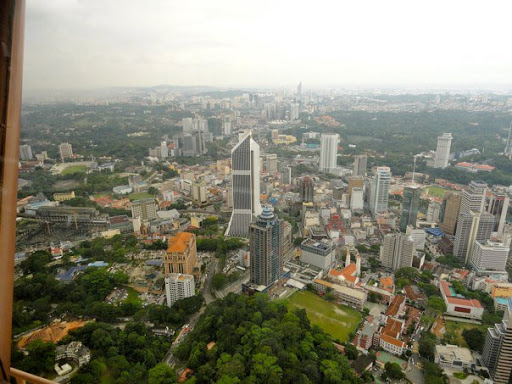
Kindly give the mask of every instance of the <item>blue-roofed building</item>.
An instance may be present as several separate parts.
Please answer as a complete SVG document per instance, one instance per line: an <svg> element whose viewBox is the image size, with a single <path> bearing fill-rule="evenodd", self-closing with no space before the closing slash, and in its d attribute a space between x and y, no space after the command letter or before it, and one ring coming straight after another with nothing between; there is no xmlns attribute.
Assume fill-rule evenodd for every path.
<svg viewBox="0 0 512 384"><path fill-rule="evenodd" d="M103 261L96 261L91 263L90 264L89 262L88 267L107 267L108 265L109 264Z"/></svg>
<svg viewBox="0 0 512 384"><path fill-rule="evenodd" d="M163 260L161 259L155 259L153 260L147 260L146 263L147 266L160 267L162 267L163 263Z"/></svg>
<svg viewBox="0 0 512 384"><path fill-rule="evenodd" d="M429 228L425 229L425 232L430 235L437 237L441 237L445 235L444 231L443 231L439 228Z"/></svg>
<svg viewBox="0 0 512 384"><path fill-rule="evenodd" d="M56 275L56 279L61 281L65 283L68 283L74 280L78 274L88 268L86 267L88 266L78 266L76 267L72 267L70 268L65 272L61 274Z"/></svg>

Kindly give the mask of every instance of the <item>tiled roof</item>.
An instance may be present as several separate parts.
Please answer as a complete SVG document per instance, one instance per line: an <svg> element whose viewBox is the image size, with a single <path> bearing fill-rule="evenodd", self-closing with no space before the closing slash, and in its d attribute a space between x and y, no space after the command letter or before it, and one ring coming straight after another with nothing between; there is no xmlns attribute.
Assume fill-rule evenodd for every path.
<svg viewBox="0 0 512 384"><path fill-rule="evenodd" d="M404 342L397 339L386 334L381 334L381 335L380 339L387 343L394 345L401 348L405 348L406 344Z"/></svg>
<svg viewBox="0 0 512 384"><path fill-rule="evenodd" d="M191 239L194 235L191 233L185 232L181 232L176 235L176 236L169 239L169 244L167 252L172 253L179 252L183 252L186 250Z"/></svg>

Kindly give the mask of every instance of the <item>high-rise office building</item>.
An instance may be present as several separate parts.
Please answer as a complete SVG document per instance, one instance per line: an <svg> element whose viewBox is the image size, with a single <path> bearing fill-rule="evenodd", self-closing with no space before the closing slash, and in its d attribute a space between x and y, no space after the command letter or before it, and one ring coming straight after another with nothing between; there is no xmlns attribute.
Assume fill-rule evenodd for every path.
<svg viewBox="0 0 512 384"><path fill-rule="evenodd" d="M298 120L300 115L299 103L291 103L290 106L289 119L292 121Z"/></svg>
<svg viewBox="0 0 512 384"><path fill-rule="evenodd" d="M497 193L493 193L490 199L487 212L495 216L495 224L494 231L500 233L498 234L502 234L505 226L510 199L508 195L504 193L503 194Z"/></svg>
<svg viewBox="0 0 512 384"><path fill-rule="evenodd" d="M192 196L195 201L201 203L205 203L207 202L207 198L206 185L204 181L203 182L197 183L193 183L192 186Z"/></svg>
<svg viewBox="0 0 512 384"><path fill-rule="evenodd" d="M349 196L349 200L350 199L353 188L363 188L364 186L364 177L362 176L350 176L348 180L348 185L347 192Z"/></svg>
<svg viewBox="0 0 512 384"><path fill-rule="evenodd" d="M440 228L446 233L450 235L455 235L457 223L462 197L461 195L453 192L447 192L444 196L442 204L441 204L439 217L440 221Z"/></svg>
<svg viewBox="0 0 512 384"><path fill-rule="evenodd" d="M356 155L354 157L353 176L362 176L362 177L366 176L367 162L367 155Z"/></svg>
<svg viewBox="0 0 512 384"><path fill-rule="evenodd" d="M476 241L473 250L470 260L470 265L479 273L497 273L495 272L506 273L505 269L510 249L502 243L487 240L486 242Z"/></svg>
<svg viewBox="0 0 512 384"><path fill-rule="evenodd" d="M504 152L505 155L511 157L512 155L512 121L509 128L509 131L505 149Z"/></svg>
<svg viewBox="0 0 512 384"><path fill-rule="evenodd" d="M59 146L59 151L62 162L63 161L68 158L71 158L73 155L72 145L69 143L61 143Z"/></svg>
<svg viewBox="0 0 512 384"><path fill-rule="evenodd" d="M281 274L283 261L282 259L283 253L283 226L282 221L278 219L270 208L265 207L254 223L251 224L249 229L250 249L250 282L259 285L268 286L278 280Z"/></svg>
<svg viewBox="0 0 512 384"><path fill-rule="evenodd" d="M32 150L30 145L20 145L19 147L19 151L20 159L23 161L29 161L33 159L33 155Z"/></svg>
<svg viewBox="0 0 512 384"><path fill-rule="evenodd" d="M411 267L416 247L413 237L409 235L401 233L397 233L395 234L388 234L384 236L384 243L380 250L380 261L384 267L390 268L394 271L404 267Z"/></svg>
<svg viewBox="0 0 512 384"><path fill-rule="evenodd" d="M193 274L197 263L197 251L196 238L195 234L187 232L179 232L177 235L168 239L168 248L166 253L164 256L164 269L165 275L169 275L172 273L188 274L189 275Z"/></svg>
<svg viewBox="0 0 512 384"><path fill-rule="evenodd" d="M357 187L352 189L352 191L350 199L350 209L353 211L363 210L364 207L363 190L362 188L357 188Z"/></svg>
<svg viewBox="0 0 512 384"><path fill-rule="evenodd" d="M132 218L140 217L142 221L143 220L152 220L157 218L157 204L154 198L147 198L149 199L144 199L132 201L131 204Z"/></svg>
<svg viewBox="0 0 512 384"><path fill-rule="evenodd" d="M325 240L321 241L314 240L308 238L301 243L301 250L300 261L304 263L312 265L322 269L324 272L328 272L329 269L332 268L336 260L335 256L336 252L336 246L329 241Z"/></svg>
<svg viewBox="0 0 512 384"><path fill-rule="evenodd" d="M320 139L321 143L319 168L321 172L331 172L337 168L337 153L339 138L339 134L322 134Z"/></svg>
<svg viewBox="0 0 512 384"><path fill-rule="evenodd" d="M442 168L442 169L446 168L449 164L450 151L451 145L452 137L451 133L445 133L437 138L437 147L434 162L434 168Z"/></svg>
<svg viewBox="0 0 512 384"><path fill-rule="evenodd" d="M373 216L375 216L381 213L386 212L388 208L389 194L389 188L391 180L391 171L389 167L378 167L375 171L372 181L371 185L370 198L370 209Z"/></svg>
<svg viewBox="0 0 512 384"><path fill-rule="evenodd" d="M241 136L241 140L232 150L231 156L232 172L231 171L233 208L232 215L225 234L231 236L247 236L252 219L256 216L260 214L262 210L260 200L260 150L259 146L254 140L250 131Z"/></svg>
<svg viewBox="0 0 512 384"><path fill-rule="evenodd" d="M434 201L430 201L427 210L427 222L436 222L436 224L439 220L440 214L440 205L438 202Z"/></svg>
<svg viewBox="0 0 512 384"><path fill-rule="evenodd" d="M465 211L459 215L454 244L453 253L458 259L464 263L468 263L473 251L476 241L485 241L489 239L493 230L494 224L494 216L490 214L472 211Z"/></svg>
<svg viewBox="0 0 512 384"><path fill-rule="evenodd" d="M415 228L418 214L421 191L421 187L416 185L405 186L403 192L403 199L401 216L400 225L400 231L404 233L407 231L407 226L411 225Z"/></svg>
<svg viewBox="0 0 512 384"><path fill-rule="evenodd" d="M512 298L508 298L503 319L501 323L497 324L492 328L488 328L483 350L482 355L482 361L488 369L491 376L495 384L510 384L512 381Z"/></svg>
<svg viewBox="0 0 512 384"><path fill-rule="evenodd" d="M195 295L195 289L194 276L185 274L176 273L172 273L164 278L165 285L166 299L168 307L170 307L177 301L186 298L191 297Z"/></svg>
<svg viewBox="0 0 512 384"><path fill-rule="evenodd" d="M263 171L271 175L277 172L277 154L274 154L271 153L267 154L263 154L261 155L261 159L263 167Z"/></svg>
<svg viewBox="0 0 512 384"><path fill-rule="evenodd" d="M291 184L292 179L291 172L291 167L283 167L281 173L281 182L284 184Z"/></svg>
<svg viewBox="0 0 512 384"><path fill-rule="evenodd" d="M463 191L461 203L460 212L461 213L471 210L477 212L483 212L485 205L485 200L487 189L488 188L487 184L481 181L471 181L467 189Z"/></svg>
<svg viewBox="0 0 512 384"><path fill-rule="evenodd" d="M197 116L193 118L183 118L182 121L183 129L183 133L190 133L198 131L203 132L208 132L208 123L207 119L200 117Z"/></svg>
<svg viewBox="0 0 512 384"><path fill-rule="evenodd" d="M487 184L480 181L472 181L466 190L463 192L461 202L457 225L454 244L454 255L467 264L472 253L475 241L484 241L488 239L494 227L494 216L487 213L483 213L487 188Z"/></svg>
<svg viewBox="0 0 512 384"><path fill-rule="evenodd" d="M313 202L314 196L314 189L313 180L308 176L304 176L301 180L300 184L299 191L300 200L303 202Z"/></svg>

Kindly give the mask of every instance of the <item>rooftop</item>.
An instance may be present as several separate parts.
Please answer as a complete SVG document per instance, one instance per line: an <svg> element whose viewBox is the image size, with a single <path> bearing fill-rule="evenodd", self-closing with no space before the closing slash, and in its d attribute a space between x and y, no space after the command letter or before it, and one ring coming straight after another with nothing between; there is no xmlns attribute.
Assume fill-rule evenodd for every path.
<svg viewBox="0 0 512 384"><path fill-rule="evenodd" d="M167 251L169 253L181 253L185 251L188 247L189 244L191 240L194 236L194 234L186 232L180 232L174 237L169 238L169 243Z"/></svg>

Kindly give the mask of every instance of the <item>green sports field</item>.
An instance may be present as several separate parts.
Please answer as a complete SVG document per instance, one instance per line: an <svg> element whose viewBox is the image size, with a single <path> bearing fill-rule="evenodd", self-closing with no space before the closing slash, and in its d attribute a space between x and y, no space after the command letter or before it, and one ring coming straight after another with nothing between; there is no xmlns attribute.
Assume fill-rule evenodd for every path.
<svg viewBox="0 0 512 384"><path fill-rule="evenodd" d="M443 198L445 193L447 192L446 189L442 188L438 186L430 186L428 192L430 196L438 197L439 198Z"/></svg>
<svg viewBox="0 0 512 384"><path fill-rule="evenodd" d="M64 175L66 175L80 172L84 173L87 171L87 167L84 165L72 165L74 166L70 166L64 169L61 174Z"/></svg>
<svg viewBox="0 0 512 384"><path fill-rule="evenodd" d="M306 309L307 314L312 324L317 325L336 339L338 339L342 342L347 341L350 334L357 329L362 319L362 314L356 310L349 307L344 306L329 302L309 291L301 291L294 294L289 298L285 300L285 303L290 310L297 308L302 308Z"/></svg>

